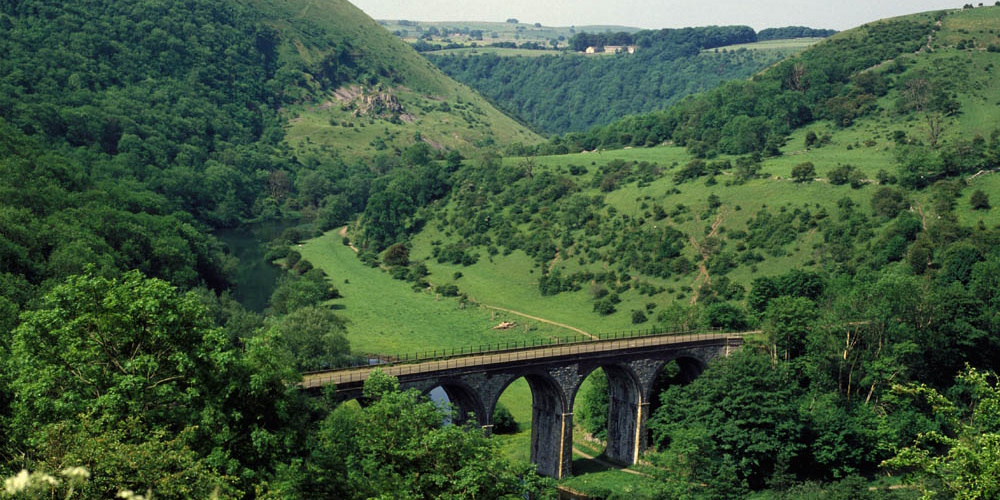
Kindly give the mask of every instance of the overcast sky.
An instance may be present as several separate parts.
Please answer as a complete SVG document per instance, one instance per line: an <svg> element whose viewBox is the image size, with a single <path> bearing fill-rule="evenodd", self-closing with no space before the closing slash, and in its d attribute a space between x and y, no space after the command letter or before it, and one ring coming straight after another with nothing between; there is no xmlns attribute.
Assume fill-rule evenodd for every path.
<svg viewBox="0 0 1000 500"><path fill-rule="evenodd" d="M961 8L966 2L959 0L773 0L754 1L734 0L429 0L349 0L375 19L404 19L418 21L504 21L509 18L515 18L522 22L556 26L618 25L654 29L717 25L748 25L759 31L764 28L796 25L843 30L883 18L931 10Z"/></svg>

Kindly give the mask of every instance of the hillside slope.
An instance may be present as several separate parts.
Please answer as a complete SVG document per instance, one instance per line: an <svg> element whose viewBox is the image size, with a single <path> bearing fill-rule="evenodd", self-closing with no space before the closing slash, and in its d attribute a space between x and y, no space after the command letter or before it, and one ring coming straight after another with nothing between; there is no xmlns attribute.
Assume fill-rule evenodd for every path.
<svg viewBox="0 0 1000 500"><path fill-rule="evenodd" d="M661 110L688 95L713 88L728 80L742 80L783 59L789 52L769 50L731 50L719 47L757 41L756 32L744 26L709 27L639 31L635 33L598 34L580 33L570 39L573 52L535 57L505 57L489 53L469 57L467 52L445 55L430 51L424 54L450 76L473 87L512 115L519 117L539 130L548 133L562 133L586 130L596 125L605 125L628 115ZM589 47L596 47L603 52L605 45L633 46L635 53L583 55L583 51Z"/></svg>
<svg viewBox="0 0 1000 500"><path fill-rule="evenodd" d="M964 222L992 229L999 221L996 210L973 210L968 201L976 189L997 198L994 170L1000 149L997 139L1000 57L996 51L1000 8L990 7L946 14L929 13L875 23L840 34L761 75L755 82L739 83L689 99L664 114L635 117L592 134L571 135L553 140L546 149L585 150L581 153L473 162L454 174L448 200L417 211L423 229L408 240L412 258L427 263L432 283L462 274L454 283L477 302L542 316L591 331L609 331L656 318L665 325L703 321L719 325L698 306L731 302L742 308L755 280L795 268L830 273L901 266L931 238L941 253L950 241L934 239ZM927 81L948 95L940 110L912 108L913 88ZM603 146L658 143L645 137L670 130L688 146L588 151ZM365 234L374 235L378 225L368 218L361 220ZM788 70L802 71L800 88L795 87ZM928 235L912 229L914 219Z"/></svg>
<svg viewBox="0 0 1000 500"><path fill-rule="evenodd" d="M468 154L480 143L538 143L540 137L497 110L476 93L447 77L412 49L346 0L295 0L287 2L256 0L253 5L270 16L268 22L281 33L281 54L283 60L321 68L320 74L336 74L339 67L358 63L359 73L349 81L305 82L314 92L286 110L288 142L298 151L336 151L345 156L373 157L377 154L397 153L416 142L424 141L436 150L456 149Z"/></svg>

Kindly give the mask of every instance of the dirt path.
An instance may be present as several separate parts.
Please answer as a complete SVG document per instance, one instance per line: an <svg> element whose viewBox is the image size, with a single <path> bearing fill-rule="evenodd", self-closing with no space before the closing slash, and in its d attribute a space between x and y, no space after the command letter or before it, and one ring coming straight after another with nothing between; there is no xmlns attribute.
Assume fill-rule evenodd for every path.
<svg viewBox="0 0 1000 500"><path fill-rule="evenodd" d="M612 468L623 472L646 477L653 477L638 471L637 471L621 467L621 466L606 461L588 454L574 446L571 451L583 458L594 461L606 467Z"/></svg>
<svg viewBox="0 0 1000 500"><path fill-rule="evenodd" d="M699 298L699 283L704 284L711 284L711 278L706 266L709 257L702 247L692 235L689 239L692 246L701 257L701 259L698 263L699 273L693 282L694 294L690 302L691 307L696 305ZM708 238L716 236L719 228L724 221L727 215L727 208L723 206L712 223L710 233L705 237Z"/></svg>
<svg viewBox="0 0 1000 500"><path fill-rule="evenodd" d="M512 314L548 324L571 330L580 334L588 337L593 340L599 340L598 337L578 328L572 326L538 317L529 315L521 312L495 306L486 305L482 305L484 308L506 312Z"/></svg>
<svg viewBox="0 0 1000 500"><path fill-rule="evenodd" d="M911 206L911 211L915 211L918 212L921 218L923 231L927 232L927 224L926 217L921 204L918 202L916 202L915 206Z"/></svg>
<svg viewBox="0 0 1000 500"><path fill-rule="evenodd" d="M338 232L339 235L343 237L347 237L347 226L343 226ZM354 243L350 243L349 248L356 253L358 253L359 249L352 244Z"/></svg>

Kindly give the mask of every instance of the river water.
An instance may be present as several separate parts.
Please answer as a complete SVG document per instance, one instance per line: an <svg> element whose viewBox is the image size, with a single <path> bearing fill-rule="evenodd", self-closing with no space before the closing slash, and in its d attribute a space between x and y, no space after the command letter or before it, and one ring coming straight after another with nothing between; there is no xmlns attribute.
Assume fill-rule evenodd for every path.
<svg viewBox="0 0 1000 500"><path fill-rule="evenodd" d="M217 230L214 234L228 247L230 254L239 259L239 264L232 293L234 298L247 309L262 313L267 306L271 295L275 289L282 270L266 261L265 257L268 250L266 244L276 238L287 228L295 225L295 221L270 221L261 223L243 225L236 228Z"/></svg>

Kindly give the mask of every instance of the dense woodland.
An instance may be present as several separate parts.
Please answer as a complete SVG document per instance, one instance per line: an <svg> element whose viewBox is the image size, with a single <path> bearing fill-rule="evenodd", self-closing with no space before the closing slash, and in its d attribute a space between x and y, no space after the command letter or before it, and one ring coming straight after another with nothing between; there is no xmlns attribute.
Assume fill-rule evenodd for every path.
<svg viewBox="0 0 1000 500"><path fill-rule="evenodd" d="M444 428L437 407L386 385L373 387L369 412L333 411L324 398L306 398L295 386L301 371L331 366L350 356L342 319L320 303L338 295L321 272L299 262L277 288L267 315L248 312L227 295L236 264L209 229L298 214L304 208L323 220L343 218L363 208L374 169L296 156L283 145L280 109L345 82L376 78L385 69L358 55L358 49L306 23L297 27L323 56L308 62L289 55L288 31L280 32L265 11L237 2L80 1L7 2L0 8L0 314L0 477L13 477L23 468L31 471L29 491L72 491L84 498L112 498L121 490L152 491L156 498L337 497L400 495L490 497L536 489L533 472L505 461L490 440L458 427ZM413 433L383 449L399 425ZM408 471L428 472L415 482ZM286 254L291 240L275 243Z"/></svg>
<svg viewBox="0 0 1000 500"><path fill-rule="evenodd" d="M689 98L665 111L627 118L609 125L552 139L546 151L574 151L660 144L668 141L687 148L699 157L710 157L719 154L774 154L790 131L821 119L848 127L858 118L875 110L875 100L887 93L894 74L905 70L905 59L898 57L919 51L933 32L933 20L902 19L871 24L819 44L798 56L789 59L747 81L732 81L712 90ZM921 111L945 115L956 112L955 105L941 87L943 83L926 78L911 90L914 94L907 106L921 106ZM883 63L889 64L883 71L865 71Z"/></svg>
<svg viewBox="0 0 1000 500"><path fill-rule="evenodd" d="M506 165L494 149L485 148L474 158L436 151L425 142L366 161L293 151L283 143L283 108L310 101L346 82L392 82L397 73L363 56L363 49L298 17L291 24L311 51L309 58L297 58L280 6L269 2L37 1L0 3L0 436L0 477L22 476L35 496L115 497L124 488L160 498L371 498L493 498L551 494L551 482L503 455L497 442L476 429L444 425L439 408L383 376L368 381L365 410L304 396L295 386L304 371L336 365L351 358L344 319L326 304L340 294L326 275L289 248L308 233L288 231L269 255L288 266L265 314L248 312L228 295L235 263L209 231L259 220L299 216L325 231L358 217L360 256L416 283L423 278L418 263L396 258L422 229L440 225L454 236L437 246L435 259L460 265L505 252L524 251L544 271L558 250L576 243L575 258L607 268L603 273L540 272L539 288L550 296L589 286L597 315L613 310L619 293L670 294L631 276L690 275L700 263L682 250L687 234L666 224L652 231L646 222L690 219L690 207L650 204L643 221L617 213L605 198L624 185L669 177L678 184L704 181L725 170L738 182L760 175L759 162L790 130L823 116L849 126L890 83L920 98L928 85L893 80L894 68L865 77L858 71L920 47L931 25L917 20L885 23L825 44L750 82L733 83L658 113L551 140L541 150L564 151L675 141L702 157L676 167L624 162L536 171L532 158ZM648 496L720 497L766 490L774 496L911 497L916 494L987 498L997 496L998 370L1000 317L1000 233L996 228L963 226L954 215L963 175L1000 163L999 135L945 143L902 135L896 171L879 180L885 190L866 207L845 200L833 211L807 206L763 209L744 230L708 253L703 263L717 276L695 307L666 307L631 317L638 323L763 329L762 337L688 385L670 385L650 420L654 464L663 476ZM782 255L800 232L821 232L823 265L756 279L749 288L725 279L733 264ZM957 112L951 101L901 99L899 113L924 117ZM868 481L888 471L913 473L915 489L870 490ZM584 425L597 435L604 424L600 390L577 411ZM934 216L925 222L904 209L908 197L930 192ZM980 193L974 204L988 210L994 193ZM733 162L710 158L717 153L739 154Z"/></svg>
<svg viewBox="0 0 1000 500"><path fill-rule="evenodd" d="M685 96L714 87L724 81L745 78L782 58L782 53L740 50L701 54L701 50L757 41L756 33L749 27L734 26L640 31L636 33L578 33L569 40L571 49L581 52L592 45L602 50L605 45L637 45L636 53L610 57L589 57L577 54L549 55L538 57L505 57L487 54L472 57L425 55L450 76L469 85L490 99L500 108L545 133L561 133L586 130L595 125L604 125L628 115L661 110Z"/></svg>

